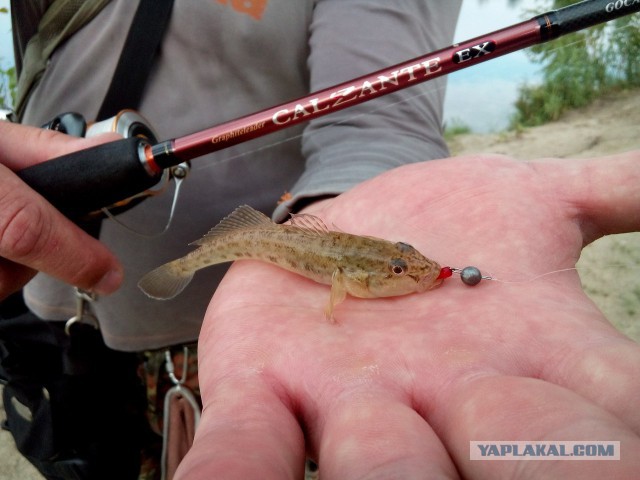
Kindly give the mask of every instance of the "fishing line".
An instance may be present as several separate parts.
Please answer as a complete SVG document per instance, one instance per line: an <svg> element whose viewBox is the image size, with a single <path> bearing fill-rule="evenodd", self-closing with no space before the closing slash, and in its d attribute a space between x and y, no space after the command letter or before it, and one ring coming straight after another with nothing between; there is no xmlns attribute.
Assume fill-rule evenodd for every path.
<svg viewBox="0 0 640 480"><path fill-rule="evenodd" d="M579 273L578 267L571 267L550 271L522 280L504 280L492 274L483 275L477 267L470 266L464 268L448 267L453 273L459 275L461 278L462 282L470 286L477 285L480 281L485 280L506 284L519 284L530 283L544 277L551 275L569 271L575 271Z"/></svg>
<svg viewBox="0 0 640 480"><path fill-rule="evenodd" d="M404 104L421 97L431 94L431 93L446 90L446 86L437 87L433 85L429 85L429 90L409 96L406 95L408 89L402 92L397 93L404 93L404 98L398 100L391 103L378 100L377 101L369 102L368 106L375 105L378 101L381 105L367 110L327 124L318 128L313 133L305 132L289 136L283 139L240 153L226 157L217 159L211 162L199 164L196 168L192 168L194 172L201 172L206 169L222 165L227 162L248 156L274 148L291 141L298 140L305 136L313 138L317 134L323 132L327 129L350 123L362 117L393 108L399 105ZM413 88L425 87L428 85L417 85Z"/></svg>
<svg viewBox="0 0 640 480"><path fill-rule="evenodd" d="M544 277L570 271L575 271L580 274L579 268L575 267L569 267L567 268L559 269L536 275L536 276L523 280L504 280L493 275L489 275L487 279L500 283L509 284L517 284L530 283Z"/></svg>
<svg viewBox="0 0 640 480"><path fill-rule="evenodd" d="M525 48L551 41L568 34L622 17L640 12L640 1L585 0L565 7L540 14L528 20L444 48L308 94L302 97L182 136L151 144L147 138L131 137L72 153L20 170L17 175L68 217L77 217L117 204L155 186L166 169L227 148L301 124L325 115L373 100L377 98ZM428 87L424 91L378 107L378 111L409 101L434 90Z"/></svg>
<svg viewBox="0 0 640 480"><path fill-rule="evenodd" d="M393 94L398 96L392 101L390 96L384 102L377 99L369 103L369 108L358 110L352 110L353 114L339 120L327 123L311 132L307 131L286 137L249 150L213 160L198 166L194 171L203 172L207 168L224 164L230 161L258 154L275 148L286 143L306 137L312 137L321 132L325 132L327 128L333 128L341 125L354 123L365 115L371 115L412 102L428 95L445 90L447 84L430 82L421 84L418 91L418 85ZM235 130L231 127L224 125L224 129L216 131L216 127L188 136L158 144L145 151L145 158L160 162L156 165L163 166L163 157L167 157L167 161L173 161L172 157L175 152L192 156L198 148L203 149L202 155L213 144L223 143L252 131L254 127L243 127ZM140 232L116 219L109 211L105 210L105 214L127 230L140 236L153 238L163 234L169 229L174 215L181 185L177 185L167 223L161 231L151 234ZM582 45L584 50L588 39L583 37L575 41L547 50L547 54ZM613 31L634 27L630 24L621 27L610 24ZM290 112L285 109L273 114L274 119L282 112ZM277 124L290 123L291 119L284 121L278 121ZM293 101L286 107L293 109ZM261 113L259 112L249 117L253 118ZM428 65L427 60L420 65ZM450 48L459 47L457 43ZM242 143L247 140L243 140L235 143ZM321 108L325 111L329 106ZM314 108L319 108L315 102ZM305 98L298 101L306 101ZM214 131L223 133L212 133ZM249 125L248 121L244 125Z"/></svg>
<svg viewBox="0 0 640 480"><path fill-rule="evenodd" d="M325 129L337 127L343 124L349 124L364 116L370 115L385 111L437 92L441 92L446 90L446 84L437 86L435 83L426 83L421 85L417 85L406 90L397 92L402 98L392 102L379 100L367 104L375 107L346 117L338 121L328 123L311 133L307 132L288 136L286 138L272 142L262 146L229 156L217 159L214 161L200 164L192 170L195 172L202 172L206 169L222 165L230 161L257 154L279 146L291 141L298 140L305 136L311 137L324 131ZM586 46L587 42L586 38L582 37L571 42L547 50L548 54L580 46ZM610 26L612 31L620 31L632 28L638 28L631 24L619 26L610 23L606 26ZM414 93L410 95L405 95L409 92L413 92L419 89L423 90L418 93ZM453 72L447 76L458 74L460 72ZM541 62L540 68L544 68L544 62ZM507 61L507 57L501 61ZM380 105L375 105L377 101Z"/></svg>
<svg viewBox="0 0 640 480"><path fill-rule="evenodd" d="M151 239L159 237L165 234L171 226L174 218L181 188L186 177L186 173L184 176L174 176L175 187L171 206L166 224L160 231L153 233L149 233L138 230L127 224L118 218L107 208L102 208L101 211L111 220L128 232L144 238Z"/></svg>
<svg viewBox="0 0 640 480"><path fill-rule="evenodd" d="M297 134L239 153L209 162L204 162L193 168L193 172L202 172L206 169L222 165L228 162L249 156L256 155L292 141L298 140L305 136L312 137L330 128L339 127L340 125L352 123L365 116L385 111L437 92L446 91L446 84L438 84L434 82L415 86L396 93L400 98L390 103L388 96L385 101L380 99L367 103L368 109L348 116L340 120L328 123L310 133L304 132ZM139 231L115 217L107 208L101 209L105 215L127 231L141 237L148 238L156 238L166 233L169 229L175 216L176 208L183 179L176 179L176 186L167 221L164 227L159 232L149 233ZM570 268L545 273L527 280L515 281L502 280L492 275L484 276L481 279L508 284L527 283L548 275L574 269ZM581 38L564 45L549 49L548 54L587 44L587 38ZM612 30L621 30L635 27L630 24L622 26L614 26ZM452 269L454 273L459 273L461 269ZM544 68L543 63L539 67ZM459 72L451 72L455 74ZM364 107L364 103L360 107Z"/></svg>
<svg viewBox="0 0 640 480"><path fill-rule="evenodd" d="M561 273L573 271L579 273L588 273L588 267L570 267L554 270L539 274L533 276L522 280L505 280L492 274L482 274L478 268L473 266L463 267L465 268L447 267L443 267L444 273L440 275L448 279L448 274L445 270L450 270L452 274L459 275L463 283L470 286L474 286L485 280L505 284L524 284L531 283L545 277ZM631 264L611 264L599 268L621 269Z"/></svg>

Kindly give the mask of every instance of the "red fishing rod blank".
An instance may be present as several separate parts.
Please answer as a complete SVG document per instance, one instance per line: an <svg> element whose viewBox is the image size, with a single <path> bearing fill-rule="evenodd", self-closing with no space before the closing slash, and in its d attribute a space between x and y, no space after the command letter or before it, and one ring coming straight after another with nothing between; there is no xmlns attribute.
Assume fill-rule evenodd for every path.
<svg viewBox="0 0 640 480"><path fill-rule="evenodd" d="M564 8L542 14L528 20L328 88L295 100L188 135L152 145L139 138L130 138L67 155L17 172L21 178L63 212L71 216L97 210L147 190L158 181L162 170L210 153L332 113L530 46L548 41L569 33L640 11L640 0L587 0Z"/></svg>
<svg viewBox="0 0 640 480"><path fill-rule="evenodd" d="M529 20L443 49L313 93L307 96L189 135L164 142L148 149L148 161L154 161L161 169L268 134L296 124L317 118L462 69L573 32L635 12L640 11L640 0L620 0L616 1L598 0L588 0L562 9L539 15Z"/></svg>

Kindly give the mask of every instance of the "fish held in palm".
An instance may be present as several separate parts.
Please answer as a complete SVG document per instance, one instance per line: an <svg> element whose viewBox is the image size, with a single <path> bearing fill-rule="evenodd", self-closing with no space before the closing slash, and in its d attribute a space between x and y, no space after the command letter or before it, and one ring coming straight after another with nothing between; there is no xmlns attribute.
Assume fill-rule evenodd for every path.
<svg viewBox="0 0 640 480"><path fill-rule="evenodd" d="M147 274L139 281L138 286L149 296L156 299L171 299L183 291L198 270L216 264L245 259L253 259L270 263L320 283L331 286L330 299L324 311L328 319L333 319L333 308L345 299L346 295L362 298L392 297L429 290L440 285L442 281L441 268L436 262L425 257L410 245L400 242L394 243L383 239L329 230L319 218L308 214L293 215L290 224L277 224L265 215L246 205L238 208L225 218L206 235L194 243L198 248L185 256L165 264Z"/></svg>

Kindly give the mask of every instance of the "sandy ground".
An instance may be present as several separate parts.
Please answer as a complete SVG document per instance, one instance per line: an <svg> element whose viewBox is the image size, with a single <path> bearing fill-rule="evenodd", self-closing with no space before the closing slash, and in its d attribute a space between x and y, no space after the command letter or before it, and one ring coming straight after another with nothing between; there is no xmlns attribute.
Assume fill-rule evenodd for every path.
<svg viewBox="0 0 640 480"><path fill-rule="evenodd" d="M586 157L610 154L640 148L640 90L624 92L601 100L584 110L569 113L558 122L522 131L487 135L464 135L456 137L451 141L452 153L458 155L473 153L502 153L523 160L542 157ZM586 247L578 264L578 268L586 292L617 328L640 343L640 233L606 236ZM43 478L16 451L10 434L0 430L0 480L30 480ZM0 419L5 415L0 410Z"/></svg>

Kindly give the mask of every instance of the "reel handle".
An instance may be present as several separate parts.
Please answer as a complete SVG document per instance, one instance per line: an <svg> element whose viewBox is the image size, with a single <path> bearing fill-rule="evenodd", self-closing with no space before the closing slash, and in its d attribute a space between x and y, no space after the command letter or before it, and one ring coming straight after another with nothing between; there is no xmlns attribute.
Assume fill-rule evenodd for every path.
<svg viewBox="0 0 640 480"><path fill-rule="evenodd" d="M18 177L40 194L64 214L73 219L81 218L87 214L121 202L149 189L160 181L162 174L153 174L145 168L144 151L149 142L139 137L131 137L65 155L27 168L17 172Z"/></svg>

